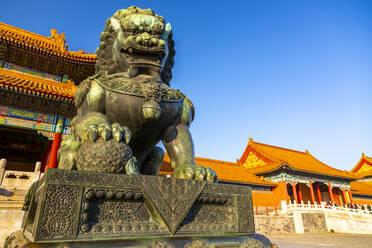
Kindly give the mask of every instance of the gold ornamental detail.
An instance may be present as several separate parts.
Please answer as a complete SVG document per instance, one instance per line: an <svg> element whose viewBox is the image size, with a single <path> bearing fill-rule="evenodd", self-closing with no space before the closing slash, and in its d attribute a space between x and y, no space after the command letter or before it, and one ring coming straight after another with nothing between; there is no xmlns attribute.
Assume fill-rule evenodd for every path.
<svg viewBox="0 0 372 248"><path fill-rule="evenodd" d="M364 174L370 172L372 172L372 166L371 166L366 163L365 162L357 172L357 174Z"/></svg>
<svg viewBox="0 0 372 248"><path fill-rule="evenodd" d="M252 152L250 152L245 161L243 165L243 167L248 168L253 168L266 165L266 162L262 160Z"/></svg>

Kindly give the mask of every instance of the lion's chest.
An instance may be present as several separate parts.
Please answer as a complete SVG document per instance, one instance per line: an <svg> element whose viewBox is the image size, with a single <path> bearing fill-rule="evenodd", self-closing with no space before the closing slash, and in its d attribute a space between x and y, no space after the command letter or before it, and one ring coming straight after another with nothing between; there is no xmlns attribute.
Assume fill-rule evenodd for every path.
<svg viewBox="0 0 372 248"><path fill-rule="evenodd" d="M128 95L110 91L106 91L106 104L105 109L106 115L111 123L115 123L116 122L128 127L134 134L143 132L146 133L148 132L155 135L163 131L167 127L174 123L181 113L182 107L182 100L178 101L158 101L158 105L160 113L159 115L152 118L148 118L150 112L150 117L153 111L152 108L153 101L151 102L143 97Z"/></svg>

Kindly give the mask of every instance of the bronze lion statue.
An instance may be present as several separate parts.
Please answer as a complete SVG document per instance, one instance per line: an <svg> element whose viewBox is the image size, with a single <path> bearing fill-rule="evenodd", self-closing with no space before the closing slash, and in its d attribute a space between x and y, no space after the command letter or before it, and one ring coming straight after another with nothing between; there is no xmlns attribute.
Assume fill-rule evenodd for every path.
<svg viewBox="0 0 372 248"><path fill-rule="evenodd" d="M155 145L161 140L169 155L174 172L172 177L189 179L204 180L211 182L217 182L217 175L212 169L195 164L193 143L189 128L194 116L194 108L190 100L178 90L172 89L169 84L172 77L172 70L175 52L171 26L165 23L164 18L155 14L151 9L143 9L133 6L126 9L119 10L110 18L106 22L105 28L100 37L100 44L97 50L96 74L82 82L76 91L75 102L77 114L72 121L72 134L63 140L58 153L59 168L114 173L157 175L161 163L164 157L164 151Z"/></svg>

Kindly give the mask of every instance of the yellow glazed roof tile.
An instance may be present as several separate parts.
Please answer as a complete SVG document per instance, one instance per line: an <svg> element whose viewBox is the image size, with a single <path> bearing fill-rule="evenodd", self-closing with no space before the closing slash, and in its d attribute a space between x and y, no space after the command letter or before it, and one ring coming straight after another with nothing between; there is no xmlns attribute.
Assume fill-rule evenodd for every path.
<svg viewBox="0 0 372 248"><path fill-rule="evenodd" d="M80 50L77 52L72 51L68 51L68 46L65 41L65 37L64 33L60 34L57 33L57 30L51 28L51 36L47 37L24 30L4 23L0 22L0 40L20 46L26 49L31 50L38 52L45 52L57 56L64 58L75 60L80 62L93 63L93 65L96 61L96 55L94 54L87 53L84 51Z"/></svg>
<svg viewBox="0 0 372 248"><path fill-rule="evenodd" d="M362 152L362 156L358 162L350 172L355 175L359 177L359 178L363 178L367 177L372 176L372 158L367 156L363 153Z"/></svg>
<svg viewBox="0 0 372 248"><path fill-rule="evenodd" d="M22 73L1 68L0 69L0 88L3 88L20 92L33 94L43 96L49 96L54 98L66 100L73 101L76 88L78 88L70 81L67 83L63 83Z"/></svg>
<svg viewBox="0 0 372 248"><path fill-rule="evenodd" d="M372 182L366 182L356 181L352 181L350 184L351 189L352 193L357 194L365 195L369 195L372 196Z"/></svg>
<svg viewBox="0 0 372 248"><path fill-rule="evenodd" d="M261 156L267 161L271 161L265 165L247 169L250 172L254 174L261 174L267 172L273 171L279 168L285 164L292 168L302 171L319 174L354 179L359 178L347 172L336 169L323 163L311 155L309 151L303 152L280 147L265 144L256 142L250 139L247 147L240 160L240 163L244 163L244 160L249 152L252 150Z"/></svg>

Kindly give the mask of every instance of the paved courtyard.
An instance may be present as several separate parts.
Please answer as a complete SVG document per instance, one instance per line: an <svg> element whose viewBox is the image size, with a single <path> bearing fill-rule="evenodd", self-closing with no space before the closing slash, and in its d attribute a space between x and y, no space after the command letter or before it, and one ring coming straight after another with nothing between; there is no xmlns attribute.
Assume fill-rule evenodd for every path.
<svg viewBox="0 0 372 248"><path fill-rule="evenodd" d="M334 248L372 248L372 235L364 235L342 234L337 234L326 233L322 234L294 234L272 235L266 235L273 243L277 244L279 248L323 248L327 247Z"/></svg>

